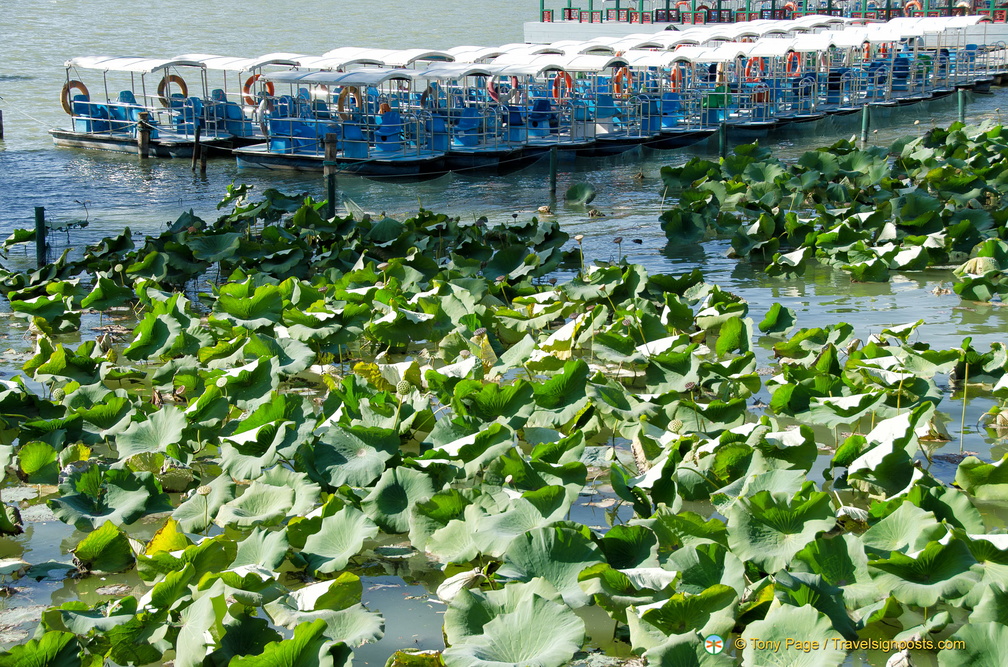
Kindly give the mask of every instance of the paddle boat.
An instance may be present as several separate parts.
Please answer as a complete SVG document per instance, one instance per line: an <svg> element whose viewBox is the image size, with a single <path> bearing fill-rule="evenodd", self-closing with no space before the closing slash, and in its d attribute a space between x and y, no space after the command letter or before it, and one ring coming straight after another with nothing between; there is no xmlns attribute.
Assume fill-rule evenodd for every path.
<svg viewBox="0 0 1008 667"><path fill-rule="evenodd" d="M508 117L507 104L516 88L509 79L507 84L498 84L493 66L465 62L453 63L434 63L414 74L414 89L423 91L413 111L429 117L428 131L433 148L446 151L447 168L460 173L475 172L505 173L519 169L538 159L539 155L526 153L524 140L510 135L506 122Z"/></svg>
<svg viewBox="0 0 1008 667"><path fill-rule="evenodd" d="M221 119L204 117L204 101L207 97L207 82L204 65L196 60L131 57L92 56L75 58L66 62L66 80L60 94L61 106L71 118L71 129L53 129L49 131L56 146L138 153L139 127L144 113L149 131L149 155L159 157L188 157L193 154L197 127L200 131L200 143L207 149L226 150L231 138ZM80 72L89 70L102 72L101 91L94 99ZM190 95L190 83L194 84L194 95ZM112 90L119 90L113 98Z"/></svg>
<svg viewBox="0 0 1008 667"><path fill-rule="evenodd" d="M409 103L415 70L366 68L347 72L293 70L285 72L264 74L262 80L274 84L276 95L272 97L266 115L267 142L234 150L239 167L316 171L325 168L327 159L340 172L376 178L397 178L414 179L434 177L446 173L446 148L437 146L431 131L431 114L414 110ZM326 141L330 144L330 155L326 157Z"/></svg>
<svg viewBox="0 0 1008 667"><path fill-rule="evenodd" d="M254 58L248 58L203 54L184 54L176 58L200 62L206 71L211 90L208 98L203 100L203 116L206 121L219 124L231 137L228 147L233 148L265 142L265 112L268 105L268 99L274 95L274 85L262 79L264 73L282 68L286 70L300 65L300 61L310 57L291 53L273 53Z"/></svg>

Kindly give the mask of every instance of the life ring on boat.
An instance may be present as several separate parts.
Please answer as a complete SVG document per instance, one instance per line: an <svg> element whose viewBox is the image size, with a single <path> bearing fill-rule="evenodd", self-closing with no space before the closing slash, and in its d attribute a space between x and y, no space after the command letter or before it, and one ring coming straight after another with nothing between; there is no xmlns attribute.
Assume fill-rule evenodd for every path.
<svg viewBox="0 0 1008 667"><path fill-rule="evenodd" d="M863 45L863 61L867 61L871 59L871 44L866 40Z"/></svg>
<svg viewBox="0 0 1008 667"><path fill-rule="evenodd" d="M170 85L174 84L178 86L183 97L188 97L188 88L186 82L180 75L165 75L158 85L157 92L160 102L166 108L170 106L170 101L169 97Z"/></svg>
<svg viewBox="0 0 1008 667"><path fill-rule="evenodd" d="M786 75L793 77L798 77L801 73L801 57L796 51L790 51L787 57L786 66Z"/></svg>
<svg viewBox="0 0 1008 667"><path fill-rule="evenodd" d="M746 82L757 82L762 80L766 71L766 63L764 58L760 57L754 57L747 60L744 72Z"/></svg>
<svg viewBox="0 0 1008 667"><path fill-rule="evenodd" d="M617 71L612 80L612 88L614 95L621 97L629 95L632 84L632 75L628 67L622 67Z"/></svg>
<svg viewBox="0 0 1008 667"><path fill-rule="evenodd" d="M497 77L490 77L487 81L487 91L488 95L493 102L500 102L500 92L497 87L496 80ZM505 102L509 101L510 98L518 88L519 84L518 77L516 76L510 77L511 90L506 97Z"/></svg>
<svg viewBox="0 0 1008 667"><path fill-rule="evenodd" d="M678 93L682 91L683 77L682 70L678 65L674 65L671 70L670 75L670 91Z"/></svg>
<svg viewBox="0 0 1008 667"><path fill-rule="evenodd" d="M571 94L573 90L573 80L571 76L568 72L558 71L554 77L552 88L552 95L554 99L562 104L566 99L562 92L562 86L566 86L566 94Z"/></svg>
<svg viewBox="0 0 1008 667"><path fill-rule="evenodd" d="M796 3L792 2L788 2L783 5L783 10L788 11L794 12L798 9Z"/></svg>
<svg viewBox="0 0 1008 667"><path fill-rule="evenodd" d="M337 100L337 112L341 119L345 121L350 120L351 114L347 104L348 98L352 96L358 109L363 106L361 95L359 89L354 86L346 86L341 91Z"/></svg>
<svg viewBox="0 0 1008 667"><path fill-rule="evenodd" d="M908 15L913 11L922 11L923 9L922 3L918 0L910 0L905 4L904 9L905 13Z"/></svg>
<svg viewBox="0 0 1008 667"><path fill-rule="evenodd" d="M256 104L256 100L252 93L254 86L261 76L262 75L258 73L249 77L244 83L242 90L245 103L250 106ZM270 97L274 96L275 92L275 88L273 83L268 80L265 84L265 90Z"/></svg>
<svg viewBox="0 0 1008 667"><path fill-rule="evenodd" d="M879 55L884 58L888 57L888 43L882 43L879 48Z"/></svg>
<svg viewBox="0 0 1008 667"><path fill-rule="evenodd" d="M67 114L73 115L71 90L80 90L80 94L88 98L90 97L89 92L85 84L77 80L68 80L62 87L60 99L62 107Z"/></svg>
<svg viewBox="0 0 1008 667"><path fill-rule="evenodd" d="M389 103L383 101L379 106L378 110L379 114L384 114L390 112L392 109Z"/></svg>

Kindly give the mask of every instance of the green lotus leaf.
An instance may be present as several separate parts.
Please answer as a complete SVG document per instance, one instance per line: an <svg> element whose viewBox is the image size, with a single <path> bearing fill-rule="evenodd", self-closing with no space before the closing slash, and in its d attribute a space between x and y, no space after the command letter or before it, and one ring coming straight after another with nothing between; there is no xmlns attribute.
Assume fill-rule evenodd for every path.
<svg viewBox="0 0 1008 667"><path fill-rule="evenodd" d="M52 484L56 483L59 470L57 451L48 443L37 441L32 441L24 444L17 452L19 469L25 480L30 483L41 484Z"/></svg>
<svg viewBox="0 0 1008 667"><path fill-rule="evenodd" d="M868 561L863 543L854 535L848 533L834 538L820 537L810 543L796 555L789 569L794 573L805 571L811 572L821 576L826 583L842 588L845 605L851 609L862 608L878 600L880 596L880 590L869 574Z"/></svg>
<svg viewBox="0 0 1008 667"><path fill-rule="evenodd" d="M409 517L412 506L416 503L430 498L436 490L430 477L422 472L404 467L386 469L370 493L361 501L361 509L386 533L406 533L409 529Z"/></svg>
<svg viewBox="0 0 1008 667"><path fill-rule="evenodd" d="M535 595L529 595L516 604L512 611L502 613L489 620L483 625L481 634L469 636L462 642L454 643L442 653L446 667L519 667L529 665L544 667L560 667L568 662L580 648L584 640L585 626L583 621L567 607Z"/></svg>
<svg viewBox="0 0 1008 667"><path fill-rule="evenodd" d="M727 529L723 521L715 518L705 521L702 516L690 511L674 512L669 507L659 507L652 517L650 526L658 538L661 551L673 551L679 548L714 543L727 547Z"/></svg>
<svg viewBox="0 0 1008 667"><path fill-rule="evenodd" d="M446 526L452 520L462 518L465 508L469 505L471 492L467 493L453 488L448 488L436 493L427 500L418 502L412 508L409 521L410 526L409 539L412 546L419 551L424 551L427 545L427 541L435 531Z"/></svg>
<svg viewBox="0 0 1008 667"><path fill-rule="evenodd" d="M578 576L585 568L604 561L604 556L598 547L580 532L564 526L535 528L515 538L504 555L504 563L498 571L500 576L526 582L537 577L542 577L554 586L569 606L578 607L588 604L589 599L578 584Z"/></svg>
<svg viewBox="0 0 1008 667"><path fill-rule="evenodd" d="M236 484L229 476L223 475L193 491L190 496L173 511L172 516L179 524L182 529L188 532L202 532L213 523L220 508L225 504L236 499Z"/></svg>
<svg viewBox="0 0 1008 667"><path fill-rule="evenodd" d="M81 307L87 309L92 308L99 311L105 311L119 307L136 298L135 292L129 288L121 285L104 273L99 273L94 283L91 291L81 302Z"/></svg>
<svg viewBox="0 0 1008 667"><path fill-rule="evenodd" d="M800 607L808 605L825 614L830 620L834 629L850 641L858 639L858 632L844 605L842 594L842 589L827 582L819 575L782 570L774 576L778 599L784 603Z"/></svg>
<svg viewBox="0 0 1008 667"><path fill-rule="evenodd" d="M14 535L23 533L22 519L18 508L7 505L3 505L0 509L0 535Z"/></svg>
<svg viewBox="0 0 1008 667"><path fill-rule="evenodd" d="M584 569L579 576L579 584L612 618L627 624L627 611L630 606L638 607L651 604L660 600L668 599L674 592L672 585L677 576L676 572L657 567L622 570L617 570L606 564L600 564Z"/></svg>
<svg viewBox="0 0 1008 667"><path fill-rule="evenodd" d="M271 571L277 570L286 558L289 546L285 530L271 531L257 527L239 542L234 560L230 565L230 569L246 566L256 566Z"/></svg>
<svg viewBox="0 0 1008 667"><path fill-rule="evenodd" d="M726 652L718 653L711 653L707 648L707 638L697 631L667 636L662 636L642 654L650 665L672 666L677 665L694 665L698 667L724 667L737 664Z"/></svg>
<svg viewBox="0 0 1008 667"><path fill-rule="evenodd" d="M81 572L96 572L113 573L125 571L133 566L135 562L135 557L128 538L113 522L106 522L97 529L89 533L77 546L73 551L75 563Z"/></svg>
<svg viewBox="0 0 1008 667"><path fill-rule="evenodd" d="M796 316L794 310L775 302L769 309L767 314L758 326L759 330L766 334L775 335L785 335L796 325Z"/></svg>
<svg viewBox="0 0 1008 667"><path fill-rule="evenodd" d="M166 280L168 276L168 271L169 259L167 255L153 249L140 260L130 265L125 269L126 273L139 278L147 278L157 282L162 282Z"/></svg>
<svg viewBox="0 0 1008 667"><path fill-rule="evenodd" d="M728 586L717 584L697 594L676 593L668 599L644 606L628 613L628 619L631 623L631 633L632 641L635 634L635 626L642 622L666 635L679 634L691 630L700 630L705 634L715 634L726 635L733 625L739 598L736 591ZM645 628L637 627L638 632Z"/></svg>
<svg viewBox="0 0 1008 667"><path fill-rule="evenodd" d="M134 340L123 352L125 357L135 361L139 361L164 355L169 352L181 336L183 328L179 321L165 314L156 314L148 312L143 319L134 329Z"/></svg>
<svg viewBox="0 0 1008 667"><path fill-rule="evenodd" d="M323 518L319 529L306 538L302 554L312 571L323 574L328 574L344 569L350 558L359 553L365 540L372 539L377 535L378 527L361 511L351 507L344 507L330 516Z"/></svg>
<svg viewBox="0 0 1008 667"><path fill-rule="evenodd" d="M915 553L921 550L930 542L942 539L948 532L946 528L936 520L934 514L926 511L908 502L904 502L898 509L868 529L861 538L865 547L886 556L891 552Z"/></svg>
<svg viewBox="0 0 1008 667"><path fill-rule="evenodd" d="M191 235L187 238L186 243L195 258L212 264L219 261L233 258L239 246L239 242L245 236L240 232L197 235Z"/></svg>
<svg viewBox="0 0 1008 667"><path fill-rule="evenodd" d="M828 494L813 490L814 486L810 482L792 498L784 494L761 491L748 497L741 497L732 505L728 515L728 525L735 528L728 533L728 543L733 553L744 561L751 561L768 573L783 569L796 554L815 538L817 533L832 529L836 522Z"/></svg>
<svg viewBox="0 0 1008 667"><path fill-rule="evenodd" d="M126 458L138 454L154 452L167 452L169 447L173 445L178 446L182 440L184 431L187 425L184 414L179 408L172 406L166 406L150 414L146 420L133 423L125 430L116 437L116 448L121 458Z"/></svg>
<svg viewBox="0 0 1008 667"><path fill-rule="evenodd" d="M969 624L973 625L992 621L1004 625L1008 624L1008 590L998 585L985 586L980 600L969 616Z"/></svg>
<svg viewBox="0 0 1008 667"><path fill-rule="evenodd" d="M335 641L341 641L352 647L379 640L384 635L384 620L381 615L367 610L363 605L359 604L361 587L356 575L345 573L333 581L311 584L267 605L266 610L276 625L292 628L302 623L319 619L326 622L325 636Z"/></svg>
<svg viewBox="0 0 1008 667"><path fill-rule="evenodd" d="M49 321L54 321L66 314L68 310L72 308L72 300L58 295L44 295L24 300L11 300L10 305L12 311L25 313Z"/></svg>
<svg viewBox="0 0 1008 667"><path fill-rule="evenodd" d="M222 505L213 521L221 526L235 526L241 528L275 525L285 519L293 506L295 493L293 489L265 484L255 479L240 496Z"/></svg>
<svg viewBox="0 0 1008 667"><path fill-rule="evenodd" d="M266 328L280 321L283 308L281 293L277 286L268 284L253 287L251 280L244 283L230 283L222 287L218 295L217 306L224 319L237 326L242 326L252 330Z"/></svg>
<svg viewBox="0 0 1008 667"><path fill-rule="evenodd" d="M33 377L38 381L57 380L63 381L72 380L84 385L98 383L101 378L101 360L88 355L86 345L94 344L84 344L76 351L70 351L60 343L56 345L47 359L33 368Z"/></svg>
<svg viewBox="0 0 1008 667"><path fill-rule="evenodd" d="M0 652L0 664L4 667L19 667L23 665L27 667L79 667L83 664L80 655L81 648L75 636L71 632L48 631L36 639L32 639L23 644L16 644L6 651Z"/></svg>
<svg viewBox="0 0 1008 667"><path fill-rule="evenodd" d="M84 425L93 427L97 431L90 431L101 437L120 433L130 425L132 417L135 411L133 403L128 396L109 394L98 401L86 407L80 406L76 408L75 412L83 417ZM70 396L76 394L89 385L84 385Z"/></svg>
<svg viewBox="0 0 1008 667"><path fill-rule="evenodd" d="M385 667L445 667L441 652L437 650L402 649L395 652L387 661Z"/></svg>
<svg viewBox="0 0 1008 667"><path fill-rule="evenodd" d="M1008 454L996 463L985 463L974 456L968 456L960 462L956 472L955 484L971 495L982 500L1003 500L1008 499Z"/></svg>
<svg viewBox="0 0 1008 667"><path fill-rule="evenodd" d="M229 400L243 410L253 410L271 400L271 393L279 387L279 360L274 357L255 359L244 365L227 370L215 382Z"/></svg>
<svg viewBox="0 0 1008 667"><path fill-rule="evenodd" d="M913 556L893 551L888 559L871 561L869 565L872 575L880 589L888 591L898 600L905 603L922 607L932 607L938 600L958 597L970 590L977 583L977 577L970 569L976 561L962 540L953 540L946 544L933 542Z"/></svg>
<svg viewBox="0 0 1008 667"><path fill-rule="evenodd" d="M219 573L227 569L230 563L234 561L236 553L236 545L233 540L225 539L222 534L211 538L204 538L197 544L191 545L180 551L159 551L147 554L140 554L137 558L137 567L139 576L146 581L151 581L159 577L163 577L171 573L178 572L191 565L193 571L193 578L197 581L208 573Z"/></svg>
<svg viewBox="0 0 1008 667"><path fill-rule="evenodd" d="M282 641L282 635L271 627L267 620L247 613L237 612L235 617L230 610L219 626L224 632L220 638L218 647L206 656L206 663L217 665L229 664L232 659L238 656L255 655L260 655L269 643Z"/></svg>
<svg viewBox="0 0 1008 667"><path fill-rule="evenodd" d="M321 618L317 620L301 624L294 628L293 638L268 643L261 654L240 656L236 657L229 662L230 667L307 667L311 666L326 667L349 667L351 652L344 643L334 643L325 636L327 625Z"/></svg>
<svg viewBox="0 0 1008 667"><path fill-rule="evenodd" d="M107 469L95 463L75 468L59 486L61 496L47 501L50 507L59 519L82 530L93 530L107 521L120 525L131 523L146 514L171 510L171 504L153 475L120 469Z"/></svg>
<svg viewBox="0 0 1008 667"><path fill-rule="evenodd" d="M950 639L962 641L964 645L953 648L945 648L938 653L938 664L942 667L998 667L1002 661L1002 656L1008 654L1008 627L1001 623L992 622L975 623L971 622L959 628Z"/></svg>
<svg viewBox="0 0 1008 667"><path fill-rule="evenodd" d="M360 426L346 427L333 423L314 444L304 446L298 457L309 465L314 479L334 489L346 484L357 487L366 487L373 483L384 471L386 462L400 449L400 439L396 433L387 429Z"/></svg>
<svg viewBox="0 0 1008 667"><path fill-rule="evenodd" d="M595 198L596 193L595 189L591 184L585 183L574 183L565 191L565 201L572 204L587 205Z"/></svg>
<svg viewBox="0 0 1008 667"><path fill-rule="evenodd" d="M276 357L280 362L279 371L285 375L295 375L305 370L315 361L316 355L309 346L292 338L274 338L263 334L253 333L248 339L243 349L244 354L257 357L270 356Z"/></svg>
<svg viewBox="0 0 1008 667"><path fill-rule="evenodd" d="M765 619L749 624L741 636L747 643L741 654L746 664L766 664L787 665L791 667L837 667L843 664L846 657L845 651L837 646L843 639L833 627L827 616L808 605L799 607L787 604L772 610ZM774 650L758 649L754 640L773 642ZM795 642L796 639L814 641L818 644L807 652L804 646Z"/></svg>

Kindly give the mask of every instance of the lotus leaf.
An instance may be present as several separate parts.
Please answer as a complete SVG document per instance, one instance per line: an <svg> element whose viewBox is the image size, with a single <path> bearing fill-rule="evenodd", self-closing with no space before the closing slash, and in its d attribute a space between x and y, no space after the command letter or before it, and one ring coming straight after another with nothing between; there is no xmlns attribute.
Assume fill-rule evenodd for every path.
<svg viewBox="0 0 1008 667"><path fill-rule="evenodd" d="M545 578L559 591L568 605L577 607L585 605L590 601L578 584L578 574L587 567L604 561L604 556L598 547L581 533L563 526L535 528L515 538L504 555L504 564L498 572L502 576L524 581L537 577Z"/></svg>
<svg viewBox="0 0 1008 667"><path fill-rule="evenodd" d="M14 667L18 667L22 665L30 665L34 667L77 667L83 664L79 654L81 649L75 636L71 632L49 631L37 638L30 640L23 644L15 645L8 650L0 653L0 665Z"/></svg>
<svg viewBox="0 0 1008 667"><path fill-rule="evenodd" d="M223 504L218 511L214 522L221 526L232 526L243 528L274 525L284 520L293 507L295 494L293 489L263 483L255 479L240 496Z"/></svg>
<svg viewBox="0 0 1008 667"><path fill-rule="evenodd" d="M907 604L931 608L938 600L958 597L970 590L976 583L976 575L969 570L976 561L962 540L953 540L946 544L932 542L914 555L907 555L893 551L888 559L876 560L869 563L872 575L880 589L890 591L896 599Z"/></svg>
<svg viewBox="0 0 1008 667"><path fill-rule="evenodd" d="M751 623L741 635L747 644L741 655L746 664L765 664L788 665L794 667L834 667L843 664L846 654L838 645L842 638L824 614L809 606L796 606L785 604L771 611L764 620ZM775 642L780 648L772 651L758 650L753 639ZM811 650L805 651L803 646L795 642L796 637L818 642Z"/></svg>
<svg viewBox="0 0 1008 667"><path fill-rule="evenodd" d="M509 609L501 610L481 624L480 632L456 639L442 654L446 667L503 667L529 665L544 667L560 667L570 660L584 641L585 623L567 607L534 594L527 594Z"/></svg>
<svg viewBox="0 0 1008 667"><path fill-rule="evenodd" d="M406 533L409 529L409 517L412 506L416 503L430 498L436 490L430 478L422 472L402 467L386 469L370 492L361 503L362 510L384 531L390 533Z"/></svg>
<svg viewBox="0 0 1008 667"><path fill-rule="evenodd" d="M156 479L149 473L136 473L120 469L109 469L97 464L87 463L76 467L60 485L60 497L48 501L49 506L60 520L75 526L80 530L93 530L107 521L120 525L131 523L145 514L171 510L171 506L167 496L163 493Z"/></svg>
<svg viewBox="0 0 1008 667"><path fill-rule="evenodd" d="M365 540L373 538L377 535L378 527L361 511L351 507L344 507L330 516L323 518L319 529L308 536L301 553L312 570L319 573L328 574L344 569L350 558L359 553Z"/></svg>
<svg viewBox="0 0 1008 667"><path fill-rule="evenodd" d="M1008 629L1002 623L994 622L971 623L961 626L950 638L961 640L964 645L960 648L945 648L938 653L938 664L942 667L959 667L968 665L972 667L995 667L1000 664L1001 658L1008 650Z"/></svg>
<svg viewBox="0 0 1008 667"><path fill-rule="evenodd" d="M236 496L236 485L229 476L224 475L216 478L208 484L203 485L197 489L173 511L172 517L179 522L181 528L189 532L197 532L206 530L214 521L220 508L226 503L234 500Z"/></svg>
<svg viewBox="0 0 1008 667"><path fill-rule="evenodd" d="M115 525L110 521L104 523L97 529L89 533L77 546L74 550L74 558L79 570L83 572L97 572L112 573L124 571L132 567L135 561L135 557L127 536Z"/></svg>
<svg viewBox="0 0 1008 667"><path fill-rule="evenodd" d="M327 628L325 621L320 619L301 624L294 628L293 638L268 643L259 655L248 655L235 657L229 664L233 667L349 667L352 653L343 642L333 643L324 636Z"/></svg>
<svg viewBox="0 0 1008 667"><path fill-rule="evenodd" d="M742 560L753 562L766 572L774 572L786 566L794 555L814 539L817 533L832 529L836 522L828 494L812 490L812 485L808 484L794 497L768 491L761 491L747 497L741 497L732 505L728 515L728 523L736 529L728 532L728 541L732 552Z"/></svg>
<svg viewBox="0 0 1008 667"><path fill-rule="evenodd" d="M290 628L306 622L320 619L326 622L325 636L335 641L341 641L352 647L379 640L384 632L384 620L381 615L369 611L360 604L361 585L358 578L349 572L332 581L311 584L267 605L266 609L275 623Z"/></svg>

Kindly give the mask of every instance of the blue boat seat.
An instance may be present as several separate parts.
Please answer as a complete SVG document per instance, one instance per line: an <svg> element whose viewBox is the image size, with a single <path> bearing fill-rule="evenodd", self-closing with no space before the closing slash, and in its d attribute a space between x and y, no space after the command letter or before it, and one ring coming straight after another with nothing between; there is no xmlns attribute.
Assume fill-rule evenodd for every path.
<svg viewBox="0 0 1008 667"><path fill-rule="evenodd" d="M377 150L388 152L401 150L402 148L404 127L402 119L398 111L386 111L378 117L379 124L375 131L375 145Z"/></svg>
<svg viewBox="0 0 1008 667"><path fill-rule="evenodd" d="M443 152L448 150L449 144L449 135L447 119L442 115L438 114L434 114L426 127L428 133L427 148L432 151Z"/></svg>
<svg viewBox="0 0 1008 667"><path fill-rule="evenodd" d="M352 123L343 123L343 152L345 157L356 159L367 159L369 156L368 143L359 125Z"/></svg>
<svg viewBox="0 0 1008 667"><path fill-rule="evenodd" d="M528 115L529 136L548 136L558 124L558 120L549 100L544 98L539 98L534 101L531 109Z"/></svg>
<svg viewBox="0 0 1008 667"><path fill-rule="evenodd" d="M456 145L470 147L479 145L481 139L483 118L479 110L474 107L467 107L462 110L461 116L455 125L455 135L452 143Z"/></svg>

